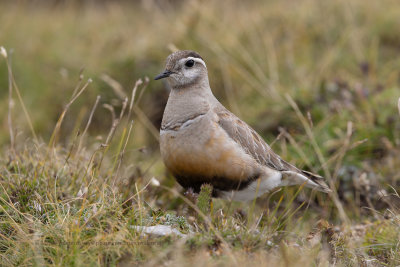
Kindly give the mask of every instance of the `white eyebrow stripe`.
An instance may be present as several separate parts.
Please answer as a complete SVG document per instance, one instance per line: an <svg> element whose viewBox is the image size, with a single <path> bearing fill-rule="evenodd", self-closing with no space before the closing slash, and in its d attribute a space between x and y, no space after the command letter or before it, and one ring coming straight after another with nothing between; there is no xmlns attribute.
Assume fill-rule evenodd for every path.
<svg viewBox="0 0 400 267"><path fill-rule="evenodd" d="M196 62L200 63L201 64L206 68L207 68L205 63L202 59L193 57L187 57L186 59L185 57L185 61L192 59L193 60Z"/></svg>

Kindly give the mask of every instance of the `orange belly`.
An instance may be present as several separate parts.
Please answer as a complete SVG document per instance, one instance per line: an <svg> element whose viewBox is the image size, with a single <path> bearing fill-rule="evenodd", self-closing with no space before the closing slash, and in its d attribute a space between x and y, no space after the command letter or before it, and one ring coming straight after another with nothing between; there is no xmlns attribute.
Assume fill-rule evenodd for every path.
<svg viewBox="0 0 400 267"><path fill-rule="evenodd" d="M232 140L231 140L223 130L212 130L214 131L202 132L201 137L192 134L190 135L182 133L165 133L160 137L161 153L165 164L169 171L176 176L187 177L200 177L205 181L209 181L218 177L234 181L240 181L245 180L259 172L258 168L255 168L254 160L248 155Z"/></svg>

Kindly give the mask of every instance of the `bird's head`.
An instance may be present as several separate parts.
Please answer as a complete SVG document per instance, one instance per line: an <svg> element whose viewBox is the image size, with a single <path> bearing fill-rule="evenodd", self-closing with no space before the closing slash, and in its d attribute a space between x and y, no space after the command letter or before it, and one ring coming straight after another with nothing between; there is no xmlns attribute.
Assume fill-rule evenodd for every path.
<svg viewBox="0 0 400 267"><path fill-rule="evenodd" d="M183 88L199 83L206 82L208 83L207 67L201 56L197 52L186 50L175 52L168 56L166 62L166 66L164 71L155 77L155 80L166 78L168 82L172 88Z"/></svg>

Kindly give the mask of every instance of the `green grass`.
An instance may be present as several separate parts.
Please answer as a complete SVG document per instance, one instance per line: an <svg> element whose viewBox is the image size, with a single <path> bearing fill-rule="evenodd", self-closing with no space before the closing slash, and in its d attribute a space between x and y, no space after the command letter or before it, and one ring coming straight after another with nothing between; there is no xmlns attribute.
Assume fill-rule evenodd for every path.
<svg viewBox="0 0 400 267"><path fill-rule="evenodd" d="M0 160L0 265L126 266L130 264L165 265L241 265L246 264L278 266L396 266L400 264L399 188L400 183L400 119L397 105L400 94L399 85L400 7L395 0L374 1L286 1L195 1L172 4L158 3L61 4L60 6L0 3L0 46L7 48L8 60L0 59L0 144L3 150ZM166 171L158 151L158 126L167 94L162 83L150 79L162 70L166 57L173 48L197 50L207 62L212 90L221 102L257 130L283 158L303 168L324 175L335 193L331 196L296 187L286 188L248 203L239 203L213 199L210 204L206 189L198 200L183 191ZM168 225L185 235L160 237L141 233L135 226ZM11 122L8 121L9 97L9 76L7 61L13 71ZM137 86L135 105L130 106L132 90L140 77L144 82ZM83 89L89 78L93 81Z"/></svg>

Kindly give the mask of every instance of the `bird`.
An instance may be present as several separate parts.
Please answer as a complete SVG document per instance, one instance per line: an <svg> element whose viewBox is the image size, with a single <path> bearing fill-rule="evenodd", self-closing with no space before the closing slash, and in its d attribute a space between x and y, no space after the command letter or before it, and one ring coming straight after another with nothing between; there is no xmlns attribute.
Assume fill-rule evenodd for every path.
<svg viewBox="0 0 400 267"><path fill-rule="evenodd" d="M165 70L155 77L155 80L166 79L170 92L164 112L160 129L160 148L161 156L166 167L182 187L198 194L203 184L211 184L213 188L212 197L247 202L273 190L285 186L300 185L327 193L331 191L321 176L300 169L282 159L271 148L255 130L223 106L212 93L209 82L207 66L203 59L197 52L188 50L179 50L169 55L166 61Z"/></svg>

